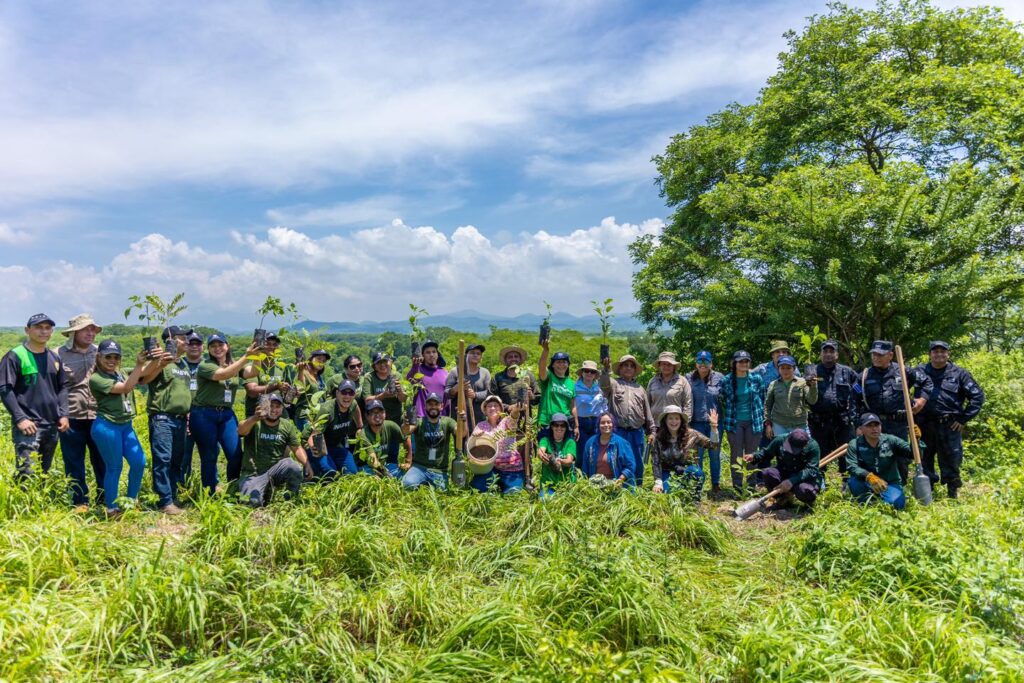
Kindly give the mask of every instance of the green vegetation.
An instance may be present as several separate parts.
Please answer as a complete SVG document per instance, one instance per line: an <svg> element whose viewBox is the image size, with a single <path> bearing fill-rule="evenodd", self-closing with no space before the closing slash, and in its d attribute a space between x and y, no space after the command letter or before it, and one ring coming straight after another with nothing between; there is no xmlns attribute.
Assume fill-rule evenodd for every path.
<svg viewBox="0 0 1024 683"><path fill-rule="evenodd" d="M614 495L580 484L543 503L520 496L400 491L397 482L361 476L305 489L299 504L280 501L258 511L192 490L194 504L182 518L130 509L117 523L71 513L57 471L22 490L12 482L13 453L6 438L0 450L0 680L245 680L782 681L1017 681L1024 666L1024 565L1019 540L1024 532L1024 477L1017 466L1024 412L1019 383L1024 373L1024 352L1007 356L979 353L964 361L990 393L983 421L969 434L970 483L957 504L941 497L928 509L911 502L905 514L851 504L833 480L816 512L801 517L733 522L728 503L705 502L696 509L675 495ZM154 504L147 474L141 499L143 507ZM143 444L148 441L144 418L135 425Z"/></svg>

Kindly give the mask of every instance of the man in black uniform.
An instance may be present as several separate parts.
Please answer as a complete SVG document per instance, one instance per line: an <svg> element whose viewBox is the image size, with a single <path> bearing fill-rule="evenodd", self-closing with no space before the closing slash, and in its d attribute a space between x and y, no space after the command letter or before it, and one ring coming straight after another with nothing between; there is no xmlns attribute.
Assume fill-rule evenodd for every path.
<svg viewBox="0 0 1024 683"><path fill-rule="evenodd" d="M985 400L985 394L968 371L949 361L949 345L943 341L931 341L929 354L930 362L915 369L929 377L935 387L919 421L926 446L923 455L923 467L933 485L940 482L946 485L950 497L955 499L962 484L960 476L960 467L963 458L962 433L965 423L978 415ZM935 471L936 455L938 460L939 474Z"/></svg>
<svg viewBox="0 0 1024 683"><path fill-rule="evenodd" d="M883 433L895 436L906 441L910 439L903 398L899 367L893 360L893 345L891 341L875 340L870 348L872 366L865 369L861 376L861 414L874 413L880 418ZM913 368L907 367L908 388L912 390L912 410L915 415L923 410L933 391L933 384L928 375ZM908 463L900 460L900 474L904 482L908 481Z"/></svg>
<svg viewBox="0 0 1024 683"><path fill-rule="evenodd" d="M823 454L827 454L853 439L853 426L858 416L855 388L859 382L857 374L849 367L838 363L838 342L834 340L827 340L821 344L820 354L821 362L815 367L815 375L818 386L818 400L810 407L809 425L812 438L819 444ZM838 468L845 476L846 468L845 458L840 458ZM810 381L816 381L811 377L806 377Z"/></svg>

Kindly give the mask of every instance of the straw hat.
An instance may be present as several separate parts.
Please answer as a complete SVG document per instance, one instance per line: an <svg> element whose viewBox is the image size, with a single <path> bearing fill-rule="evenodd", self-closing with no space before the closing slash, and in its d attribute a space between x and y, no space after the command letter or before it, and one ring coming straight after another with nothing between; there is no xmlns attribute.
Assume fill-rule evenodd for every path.
<svg viewBox="0 0 1024 683"><path fill-rule="evenodd" d="M600 373L600 369L595 361L589 360L584 360L577 371L577 375L580 376L584 370L589 370Z"/></svg>
<svg viewBox="0 0 1024 683"><path fill-rule="evenodd" d="M505 359L507 354L513 351L518 352L521 356L521 362L526 362L528 355L527 351L519 345L514 344L503 348L499 351L499 359L501 363L507 365Z"/></svg>
<svg viewBox="0 0 1024 683"><path fill-rule="evenodd" d="M91 315L83 313L76 316L70 320L68 328L62 331L63 336L69 337L76 332L91 326L98 327L97 334L102 331L102 327L97 324Z"/></svg>

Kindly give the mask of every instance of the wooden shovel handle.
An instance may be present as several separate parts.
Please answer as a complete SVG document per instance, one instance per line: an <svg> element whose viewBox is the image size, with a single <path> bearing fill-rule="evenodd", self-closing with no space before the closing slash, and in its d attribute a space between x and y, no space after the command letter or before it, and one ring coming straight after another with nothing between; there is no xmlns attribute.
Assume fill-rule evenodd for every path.
<svg viewBox="0 0 1024 683"><path fill-rule="evenodd" d="M919 447L914 428L914 419L904 359L901 347L898 344L895 348L896 356L901 376L901 384L906 416L908 427L908 440L910 441L915 463L919 467L921 464L921 458Z"/></svg>

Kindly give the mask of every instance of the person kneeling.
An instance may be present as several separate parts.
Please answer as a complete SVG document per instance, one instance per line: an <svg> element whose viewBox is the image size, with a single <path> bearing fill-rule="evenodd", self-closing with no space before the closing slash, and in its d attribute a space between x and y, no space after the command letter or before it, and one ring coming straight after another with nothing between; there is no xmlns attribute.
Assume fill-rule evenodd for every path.
<svg viewBox="0 0 1024 683"><path fill-rule="evenodd" d="M686 416L682 408L676 405L669 405L664 408L660 418L656 436L651 449L654 478L653 492L658 493L670 491L670 479L673 475L682 480L683 486L691 491L694 502L699 502L705 478L697 454L699 448L712 449L717 448L720 440L717 425L717 410L709 410L710 438L694 429L688 427Z"/></svg>
<svg viewBox="0 0 1024 683"><path fill-rule="evenodd" d="M414 489L426 484L445 490L447 486L449 461L457 426L454 419L441 416L442 398L436 393L431 393L425 400L425 415L418 423L406 425L407 434L413 434L413 446L412 451L401 465L403 471L402 484L407 489Z"/></svg>
<svg viewBox="0 0 1024 683"><path fill-rule="evenodd" d="M911 445L901 438L888 434L883 434L880 418L876 414L868 413L861 417L861 434L849 442L846 455L847 469L850 476L847 484L851 493L858 502L865 502L871 498L872 493L896 509L901 511L905 506L906 502L900 470L901 463L905 467L912 457Z"/></svg>
<svg viewBox="0 0 1024 683"><path fill-rule="evenodd" d="M251 505L259 507L269 503L274 487L285 486L291 498L298 496L304 473L307 478L312 478L312 470L309 466L305 450L301 447L299 430L291 420L282 417L284 405L280 394L271 394L257 406L255 414L238 425L238 433L243 439L243 458L240 485L240 495ZM289 456L289 452L295 456L294 460Z"/></svg>
<svg viewBox="0 0 1024 683"><path fill-rule="evenodd" d="M781 492L777 505L784 506L794 498L811 507L823 487L824 482L819 466L821 456L819 444L802 428L796 428L786 435L776 437L765 447L754 454L744 455L745 460L761 470L763 481L770 492L779 488ZM776 464L771 466L773 459Z"/></svg>

